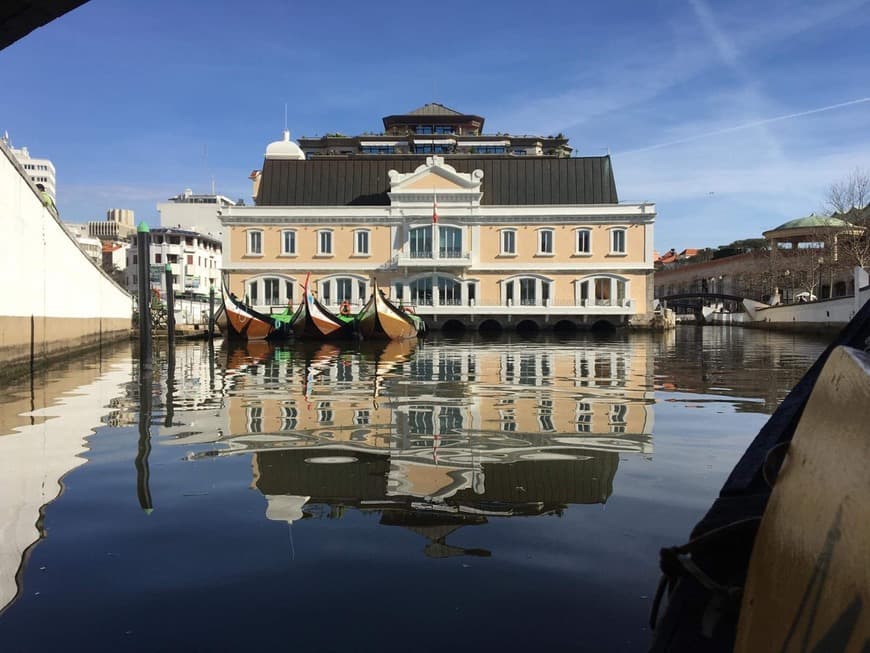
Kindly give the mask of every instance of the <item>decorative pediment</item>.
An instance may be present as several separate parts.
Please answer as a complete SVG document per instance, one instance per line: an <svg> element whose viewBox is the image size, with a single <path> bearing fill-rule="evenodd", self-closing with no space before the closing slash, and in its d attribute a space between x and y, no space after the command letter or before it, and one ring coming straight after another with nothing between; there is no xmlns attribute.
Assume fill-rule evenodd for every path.
<svg viewBox="0 0 870 653"><path fill-rule="evenodd" d="M419 189L426 190L437 189L461 189L465 188L454 180L433 172L428 172L421 177L407 183L402 184L401 189Z"/></svg>
<svg viewBox="0 0 870 653"><path fill-rule="evenodd" d="M426 158L425 163L417 167L413 172L403 173L391 169L388 174L390 181L391 189L388 194L393 204L432 203L436 197L439 203L461 202L465 204L479 205L483 171L478 169L468 173L458 172L453 166L446 164L442 156L431 156Z"/></svg>

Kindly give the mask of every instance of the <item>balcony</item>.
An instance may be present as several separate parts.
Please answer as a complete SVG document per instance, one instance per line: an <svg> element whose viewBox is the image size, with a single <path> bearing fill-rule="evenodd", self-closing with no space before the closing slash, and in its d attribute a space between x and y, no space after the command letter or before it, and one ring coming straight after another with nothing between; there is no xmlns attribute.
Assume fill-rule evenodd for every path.
<svg viewBox="0 0 870 653"><path fill-rule="evenodd" d="M394 265L405 267L421 267L425 268L440 267L469 267L472 262L470 252L445 248L437 251L427 250L415 250L401 253L393 258Z"/></svg>

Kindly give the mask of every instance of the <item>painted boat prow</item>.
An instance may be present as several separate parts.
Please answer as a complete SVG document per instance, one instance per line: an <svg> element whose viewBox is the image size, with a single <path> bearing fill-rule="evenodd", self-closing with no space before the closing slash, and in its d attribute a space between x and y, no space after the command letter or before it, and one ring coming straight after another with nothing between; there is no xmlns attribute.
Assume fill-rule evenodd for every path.
<svg viewBox="0 0 870 653"><path fill-rule="evenodd" d="M274 325L236 299L229 292L225 285L223 291L224 308L231 331L243 339L252 340L263 340L269 337L274 331Z"/></svg>
<svg viewBox="0 0 870 653"><path fill-rule="evenodd" d="M401 309L392 304L386 297L381 289L373 282L372 295L367 303L359 313L358 329L362 337L372 339L383 339L398 340L416 337L419 333L418 324Z"/></svg>
<svg viewBox="0 0 870 653"><path fill-rule="evenodd" d="M854 348L840 347L830 355L806 405L775 482L756 537L741 606L735 649L739 653L764 650L798 650L833 650L860 653L870 650L870 479L867 472L870 451L870 355Z"/></svg>
<svg viewBox="0 0 870 653"><path fill-rule="evenodd" d="M352 333L352 325L343 321L332 313L305 289L303 300L297 312L298 316L293 323L293 330L298 338L335 338L346 337Z"/></svg>
<svg viewBox="0 0 870 653"><path fill-rule="evenodd" d="M686 653L698 651L803 650L870 651L869 618L870 490L866 471L870 458L870 434L865 426L870 420L870 358L865 351L870 338L870 301L863 306L784 399L738 461L712 506L692 531L687 544L660 549L662 576L652 607L650 624L655 630L651 652Z"/></svg>

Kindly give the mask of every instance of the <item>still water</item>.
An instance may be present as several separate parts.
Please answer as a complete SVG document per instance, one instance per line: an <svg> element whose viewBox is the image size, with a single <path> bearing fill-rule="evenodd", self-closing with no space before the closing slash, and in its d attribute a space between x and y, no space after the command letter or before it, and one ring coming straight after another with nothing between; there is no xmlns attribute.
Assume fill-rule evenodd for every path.
<svg viewBox="0 0 870 653"><path fill-rule="evenodd" d="M681 541L713 500L731 467L769 414L826 345L822 340L737 329L688 327L675 332L561 339L444 339L374 345L179 344L173 359L161 350L152 378L141 379L129 343L52 370L33 382L5 389L0 409L0 647L4 651L93 650L316 650L331 651L646 650L650 637L646 622L657 578L657 549Z"/></svg>

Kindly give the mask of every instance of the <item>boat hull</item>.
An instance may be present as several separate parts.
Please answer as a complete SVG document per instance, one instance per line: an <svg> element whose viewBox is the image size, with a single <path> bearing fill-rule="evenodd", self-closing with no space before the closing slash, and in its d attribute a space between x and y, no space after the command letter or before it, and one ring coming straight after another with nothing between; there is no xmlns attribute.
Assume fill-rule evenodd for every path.
<svg viewBox="0 0 870 653"><path fill-rule="evenodd" d="M328 310L315 298L305 292L305 297L298 311L297 316L292 325L293 332L297 338L314 339L330 339L350 337L353 332L353 323L348 323L343 321Z"/></svg>
<svg viewBox="0 0 870 653"><path fill-rule="evenodd" d="M268 338L274 329L272 325L263 321L244 310L239 307L230 299L226 306L226 314L228 323L234 333L241 338L249 340L264 340Z"/></svg>
<svg viewBox="0 0 870 653"><path fill-rule="evenodd" d="M412 319L386 299L383 293L375 284L372 295L369 301L360 312L357 327L359 334L366 339L382 339L399 340L417 337L419 329Z"/></svg>
<svg viewBox="0 0 870 653"><path fill-rule="evenodd" d="M243 339L250 340L257 340L285 338L290 336L292 323L298 315L295 315L289 320L280 321L253 310L232 297L224 287L224 308L227 320L233 334Z"/></svg>

